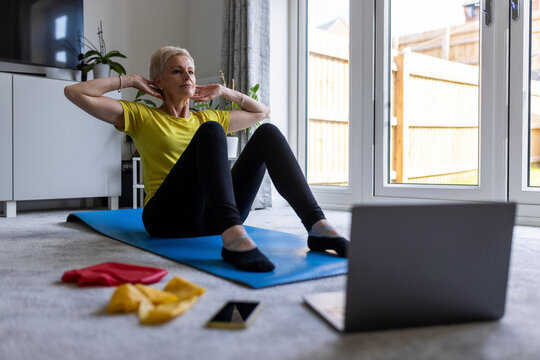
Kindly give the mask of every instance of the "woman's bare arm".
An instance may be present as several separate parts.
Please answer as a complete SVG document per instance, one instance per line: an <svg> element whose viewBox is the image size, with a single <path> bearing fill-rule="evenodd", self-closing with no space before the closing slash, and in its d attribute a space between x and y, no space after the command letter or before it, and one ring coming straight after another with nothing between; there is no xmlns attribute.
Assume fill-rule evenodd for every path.
<svg viewBox="0 0 540 360"><path fill-rule="evenodd" d="M115 77L103 78L82 82L68 86L64 90L65 96L76 105L91 115L99 119L109 123L121 129L125 128L124 127L123 108L119 101L103 96L105 93L123 88L134 87L152 96L162 97L152 86L151 82L144 78L138 75L125 75Z"/></svg>
<svg viewBox="0 0 540 360"><path fill-rule="evenodd" d="M195 94L193 97L194 100L198 100L207 101L221 96L240 106L242 110L232 110L230 114L229 132L233 132L247 128L263 120L268 117L270 113L270 109L266 106L254 100L250 97L240 92L228 88L218 84L214 84L208 85L197 86Z"/></svg>

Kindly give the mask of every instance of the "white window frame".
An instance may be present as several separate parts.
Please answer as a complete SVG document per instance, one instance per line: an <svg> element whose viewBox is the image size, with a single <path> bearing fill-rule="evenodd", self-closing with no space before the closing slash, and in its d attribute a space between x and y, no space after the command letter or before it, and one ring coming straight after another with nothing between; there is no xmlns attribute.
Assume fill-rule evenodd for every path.
<svg viewBox="0 0 540 360"><path fill-rule="evenodd" d="M290 24L291 32L290 45L291 55L291 79L298 79L297 83L290 85L291 100L290 105L290 118L294 120L290 122L290 144L296 148L296 156L305 174L307 155L306 151L307 141L306 137L307 129L307 58L308 54L307 33L307 0L302 0L292 1L289 9L292 20ZM362 126L362 114L357 110L365 108L357 102L354 105L354 110L350 100L349 123L349 186L328 186L312 185L311 188L315 197L322 207L336 209L348 209L354 204L361 202L361 181L362 177L360 173L361 163L353 154L362 154L362 141L361 132L358 128ZM361 25L363 16L361 12L362 7L361 2L350 0L350 36L351 46L355 39L359 39L363 36L353 31ZM351 49L349 63L349 79L352 80L357 72L353 68L358 69L362 65L352 65L363 62L361 56L353 56ZM351 84L350 93L350 99L359 98L357 92ZM353 134L358 134L353 141Z"/></svg>
<svg viewBox="0 0 540 360"><path fill-rule="evenodd" d="M373 144L375 151L374 174L365 174L364 181L373 176L375 180L373 192L369 194L369 189L364 189L364 198L374 201L382 197L392 201L405 198L409 201L415 199L455 201L506 201L507 197L506 167L507 161L507 136L508 132L507 121L507 92L499 89L507 89L508 57L508 10L503 2L492 2L492 25L488 27L482 22L480 33L482 37L481 46L481 105L479 125L481 129L480 139L479 182L478 186L466 186L399 184L389 184L387 170L387 117L390 106L387 95L390 90L387 71L389 58L386 54L388 47L388 19L385 15L390 4L389 0L375 0L377 9L382 11L376 11L375 48L375 64L384 64L375 68L375 123ZM502 43L499 39L505 39Z"/></svg>
<svg viewBox="0 0 540 360"><path fill-rule="evenodd" d="M529 1L521 1L521 11L520 18L516 21L510 20L510 44L511 48L510 57L510 65L509 130L510 135L509 148L509 200L519 203L517 220L519 224L540 226L540 187L528 187L528 166L529 150L528 146L529 132L529 104L530 100L529 81L529 68L530 56L529 52L530 40L530 22L531 10Z"/></svg>
<svg viewBox="0 0 540 360"><path fill-rule="evenodd" d="M381 126L385 109L376 105L375 97L384 99L384 88L375 87L383 75L380 68L374 68L384 56L380 46L376 46L376 23L379 35L385 24L379 20L385 14L375 10L388 7L388 0L350 1L351 26L350 67L350 111L350 180L348 188L313 186L313 191L320 203L326 208L349 209L351 205L361 203L416 203L450 201L519 201L517 223L540 226L540 191L526 187L526 151L527 127L523 120L528 118L528 107L524 106L528 99L522 96L522 86L528 86L528 82L515 83L508 80L510 72L514 78L516 73L527 76L524 72L529 61L515 57L525 52L524 41L529 37L518 36L515 23L510 33L506 2L492 2L495 27L486 30L490 33L483 39L483 63L490 62L498 76L490 76L482 71L483 86L494 90L482 93L482 101L492 100L492 104L481 111L481 121L484 127L489 127L480 140L482 153L487 154L482 160L483 165L480 186L460 186L458 190L448 186L383 184L385 163L379 160L383 150L375 139L375 132L380 137L383 130ZM289 55L290 100L289 105L289 141L299 160L305 171L306 149L305 129L306 125L306 85L305 58L307 54L306 33L306 0L289 1ZM528 18L529 5L522 5L522 18ZM521 41L522 52L516 51L517 41ZM512 53L507 50L511 35ZM522 26L521 35L525 31L523 26L529 26L526 21ZM509 121L506 115L521 121ZM379 164L375 162L376 147ZM517 183L515 174L520 174ZM510 92L499 90L510 88ZM509 58L512 65L509 69Z"/></svg>

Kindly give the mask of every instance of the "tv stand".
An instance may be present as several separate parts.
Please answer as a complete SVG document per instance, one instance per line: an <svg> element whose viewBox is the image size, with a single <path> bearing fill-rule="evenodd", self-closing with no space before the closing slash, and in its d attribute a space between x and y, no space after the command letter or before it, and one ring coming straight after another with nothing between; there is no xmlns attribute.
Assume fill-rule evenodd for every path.
<svg viewBox="0 0 540 360"><path fill-rule="evenodd" d="M3 95L0 99L0 200L3 204L4 216L11 217L16 215L16 201L105 197L109 198L109 208L118 208L118 198L121 193L121 134L111 125L93 118L71 103L64 96L64 87L75 82L14 74L0 73L0 91ZM116 92L108 94L112 97L119 98L120 94Z"/></svg>
<svg viewBox="0 0 540 360"><path fill-rule="evenodd" d="M73 81L80 80L80 71L76 70L39 65L28 64L11 61L0 60L0 72L6 72L4 73L41 77L46 77L51 79L68 80Z"/></svg>
<svg viewBox="0 0 540 360"><path fill-rule="evenodd" d="M16 202L14 201L5 201L4 204L4 216L8 218L15 217L16 215Z"/></svg>

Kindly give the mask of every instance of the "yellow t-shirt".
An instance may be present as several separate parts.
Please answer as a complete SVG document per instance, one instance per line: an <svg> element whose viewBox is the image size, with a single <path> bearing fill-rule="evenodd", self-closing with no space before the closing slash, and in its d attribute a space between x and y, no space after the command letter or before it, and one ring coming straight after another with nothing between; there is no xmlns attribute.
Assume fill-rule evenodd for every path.
<svg viewBox="0 0 540 360"><path fill-rule="evenodd" d="M229 126L230 112L218 110L205 110L191 113L189 118L174 117L160 110L152 108L137 102L121 101L124 111L124 129L119 129L131 137L141 157L143 173L143 182L146 194L145 206L154 195L172 168L185 150L197 130L205 121L216 121L222 125L226 134Z"/></svg>

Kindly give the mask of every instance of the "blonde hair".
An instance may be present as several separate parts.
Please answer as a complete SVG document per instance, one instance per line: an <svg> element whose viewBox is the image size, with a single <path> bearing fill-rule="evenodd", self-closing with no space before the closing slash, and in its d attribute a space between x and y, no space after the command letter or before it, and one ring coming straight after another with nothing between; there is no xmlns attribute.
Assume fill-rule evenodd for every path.
<svg viewBox="0 0 540 360"><path fill-rule="evenodd" d="M171 56L178 55L183 55L189 57L193 63L195 62L187 50L183 48L172 46L164 46L155 51L151 58L150 68L149 69L150 81L155 81L159 77L160 77L164 69L165 64Z"/></svg>

